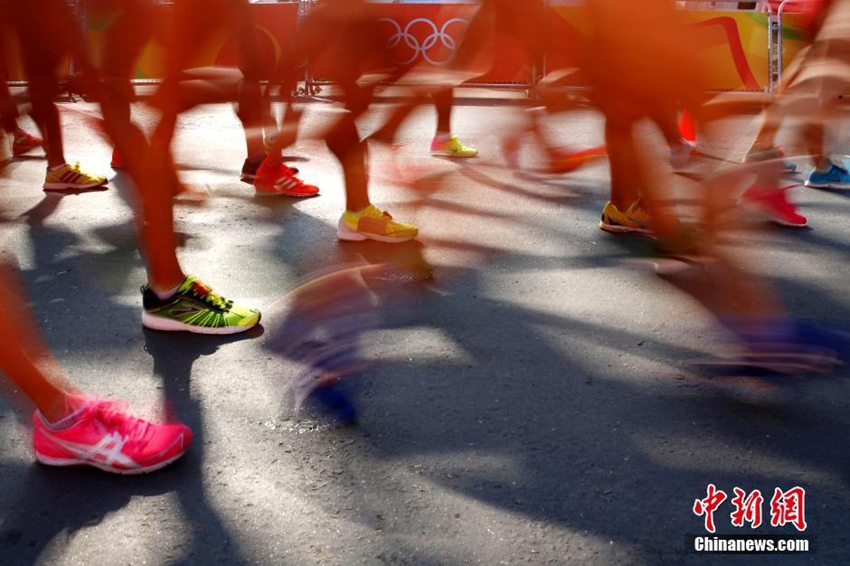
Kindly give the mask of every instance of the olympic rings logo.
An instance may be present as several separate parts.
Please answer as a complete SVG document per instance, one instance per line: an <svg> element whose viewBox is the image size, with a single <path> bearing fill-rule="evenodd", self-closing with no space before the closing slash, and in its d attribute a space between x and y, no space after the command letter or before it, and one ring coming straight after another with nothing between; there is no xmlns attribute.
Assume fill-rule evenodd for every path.
<svg viewBox="0 0 850 566"><path fill-rule="evenodd" d="M402 60L392 60L395 64L403 66L411 64L420 56L426 62L436 66L445 65L452 61L456 55L458 43L454 37L447 32L448 28L454 24L468 25L468 20L461 18L452 18L446 21L440 29L433 21L426 18L417 18L412 20L402 29L401 25L392 18L382 18L377 21L389 23L394 29L394 33L389 38L386 45L388 50L395 51L403 42L412 52L409 58ZM413 28L420 24L425 26L431 33L421 40L412 33ZM448 52L448 56L443 56L444 52Z"/></svg>

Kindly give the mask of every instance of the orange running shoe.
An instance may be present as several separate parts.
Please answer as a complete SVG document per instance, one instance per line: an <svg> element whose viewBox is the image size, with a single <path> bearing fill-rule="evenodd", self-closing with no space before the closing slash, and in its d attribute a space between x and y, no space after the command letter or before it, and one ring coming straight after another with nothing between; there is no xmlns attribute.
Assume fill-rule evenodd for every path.
<svg viewBox="0 0 850 566"><path fill-rule="evenodd" d="M603 145L576 152L565 152L564 148L550 150L550 170L554 173L566 173L574 171L583 166L607 156L607 148Z"/></svg>
<svg viewBox="0 0 850 566"><path fill-rule="evenodd" d="M297 169L288 167L284 164L272 165L267 158L258 168L253 182L257 195L268 196L275 196L279 195L300 198L310 197L319 195L319 188L313 185L307 184L296 176Z"/></svg>

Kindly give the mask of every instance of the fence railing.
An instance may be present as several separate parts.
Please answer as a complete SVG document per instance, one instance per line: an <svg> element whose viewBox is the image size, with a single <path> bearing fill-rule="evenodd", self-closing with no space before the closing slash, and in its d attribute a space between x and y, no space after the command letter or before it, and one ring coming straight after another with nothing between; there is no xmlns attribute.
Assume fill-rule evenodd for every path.
<svg viewBox="0 0 850 566"><path fill-rule="evenodd" d="M786 6L811 6L818 3L812 0L783 0L778 7L775 23L777 30L777 81L781 80L782 74L785 68L785 44L784 40L785 36L784 16L786 15Z"/></svg>
<svg viewBox="0 0 850 566"><path fill-rule="evenodd" d="M786 6L810 3L814 0L783 0L775 13L767 0L748 2L713 2L714 7L724 7L730 4L749 5L750 9L736 12L763 14L763 24L758 17L742 17L734 13L694 10L713 3L702 0L677 0L678 8L694 13L695 21L715 23L728 35L729 48L736 70L729 66L728 55L718 54L716 65L727 65L726 75L732 75L735 70L742 78L740 85L714 85L715 90L754 90L753 81L743 80L742 64L748 75L758 77L758 90L773 91L785 65L783 18L787 11ZM460 44L465 26L476 8L469 0L458 0L436 4L412 0L401 0L397 2L382 2L373 6L388 34L387 45L405 53L396 59L400 62L440 65L448 60L431 56L441 50L452 55ZM470 86L503 87L529 90L558 63L546 58L538 68L535 61L522 60L506 49L496 55L496 69ZM258 2L266 17L260 24L273 29L268 16L280 6L281 18L285 9L294 22L285 24L297 30L317 0L294 0L289 2ZM569 21L572 17L579 18L582 0L545 0L555 24L565 26L574 31L578 28ZM318 63L307 61L304 65L303 87L298 87L301 94L314 94L321 85L328 84ZM69 1L83 29L89 31L89 16L85 0ZM148 74L138 69L135 78L139 83L159 80L155 72ZM764 51L760 51L751 39L765 32ZM288 32L279 32L275 41L284 42L292 38L281 38ZM762 75L765 59L767 63L766 77ZM72 59L69 71L74 72L76 68ZM211 60L215 61L219 54L212 54Z"/></svg>

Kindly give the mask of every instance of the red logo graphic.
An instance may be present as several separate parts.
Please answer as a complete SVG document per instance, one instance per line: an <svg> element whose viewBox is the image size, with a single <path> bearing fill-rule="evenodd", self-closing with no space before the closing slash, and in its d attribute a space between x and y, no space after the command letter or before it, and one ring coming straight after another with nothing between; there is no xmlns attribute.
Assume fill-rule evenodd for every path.
<svg viewBox="0 0 850 566"><path fill-rule="evenodd" d="M725 492L716 490L715 484L709 484L707 490L707 497L701 500L699 499L695 500L693 508L694 513L698 516L705 515L705 529L711 533L715 533L715 528L713 515L717 508L728 498Z"/></svg>
<svg viewBox="0 0 850 566"><path fill-rule="evenodd" d="M734 486L733 491L735 496L731 501L735 508L731 515L731 521L733 526L738 527L743 527L745 523L749 523L754 530L762 524L762 506L764 499L760 491L756 489L748 495L743 489Z"/></svg>
<svg viewBox="0 0 850 566"><path fill-rule="evenodd" d="M784 492L780 488L776 488L770 503L771 511L771 527L783 526L789 523L793 525L798 531L805 531L807 527L805 519L805 491L803 487L796 486Z"/></svg>
<svg viewBox="0 0 850 566"><path fill-rule="evenodd" d="M791 524L799 531L805 531L807 527L805 516L805 489L799 486L795 486L785 491L776 487L770 502L770 526L775 527L780 527ZM758 488L749 493L742 488L733 487L734 497L730 500L734 508L730 515L732 527L742 528L748 523L753 530L761 526L763 517L762 510L765 499ZM710 533L715 533L714 513L727 500L727 495L723 490L718 490L714 484L708 484L707 489L707 496L703 499L694 500L693 511L695 515L704 517L705 530Z"/></svg>

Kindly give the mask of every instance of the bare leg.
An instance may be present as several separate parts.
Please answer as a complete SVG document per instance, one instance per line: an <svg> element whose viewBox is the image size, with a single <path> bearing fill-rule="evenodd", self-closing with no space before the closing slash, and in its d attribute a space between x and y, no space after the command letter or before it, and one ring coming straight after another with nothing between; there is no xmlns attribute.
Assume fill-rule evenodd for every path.
<svg viewBox="0 0 850 566"><path fill-rule="evenodd" d="M0 368L34 403L45 418L52 422L58 421L73 411L72 400L69 396L73 391L61 370L43 343L33 315L26 307L23 289L15 269L8 263L0 260Z"/></svg>

